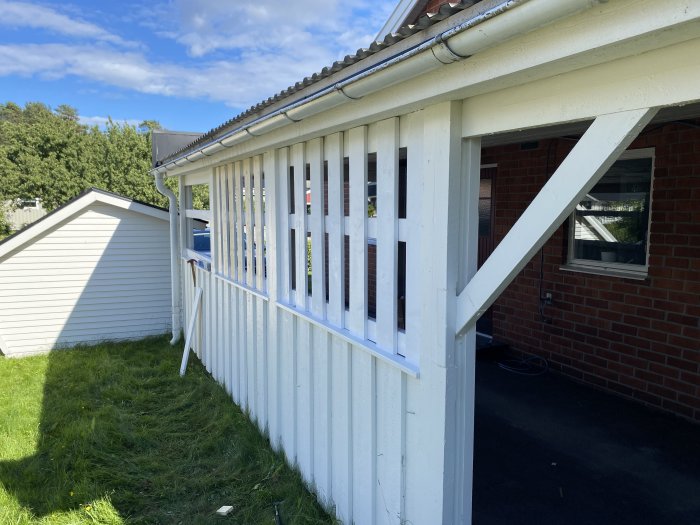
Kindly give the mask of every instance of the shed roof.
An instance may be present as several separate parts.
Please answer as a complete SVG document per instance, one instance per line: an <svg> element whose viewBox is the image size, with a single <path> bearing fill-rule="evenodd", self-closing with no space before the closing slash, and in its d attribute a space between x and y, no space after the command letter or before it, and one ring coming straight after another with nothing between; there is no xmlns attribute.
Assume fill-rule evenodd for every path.
<svg viewBox="0 0 700 525"><path fill-rule="evenodd" d="M90 188L40 219L0 241L0 258L37 238L41 234L96 202L117 207L150 216L165 221L169 221L169 214L167 209L128 198L118 194L94 188Z"/></svg>

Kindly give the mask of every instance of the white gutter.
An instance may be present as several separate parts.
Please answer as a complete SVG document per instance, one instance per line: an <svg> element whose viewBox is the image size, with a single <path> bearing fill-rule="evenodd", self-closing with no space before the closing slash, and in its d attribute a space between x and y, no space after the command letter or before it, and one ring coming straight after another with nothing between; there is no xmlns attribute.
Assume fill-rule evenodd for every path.
<svg viewBox="0 0 700 525"><path fill-rule="evenodd" d="M155 173L155 184L158 191L169 199L170 248L171 268L171 290L172 312L172 338L169 344L174 345L178 343L180 339L182 329L181 324L180 289L178 231L178 212L177 199L174 193L164 184L163 173Z"/></svg>
<svg viewBox="0 0 700 525"><path fill-rule="evenodd" d="M517 35L522 34L607 0L507 0L418 45L333 85L234 129L222 136L200 146L194 151L183 154L164 165L153 169L151 173L163 173L176 166L181 166L245 141L252 136L258 136L291 123L299 121L352 100L359 99L392 85L418 76L449 63L464 59L480 51L496 45Z"/></svg>

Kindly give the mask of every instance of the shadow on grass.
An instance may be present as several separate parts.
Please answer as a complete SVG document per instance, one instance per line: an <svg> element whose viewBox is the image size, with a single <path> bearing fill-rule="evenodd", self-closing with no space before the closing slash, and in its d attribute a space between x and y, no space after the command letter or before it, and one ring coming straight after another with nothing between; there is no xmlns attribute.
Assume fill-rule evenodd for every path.
<svg viewBox="0 0 700 525"><path fill-rule="evenodd" d="M196 360L191 361L186 378L178 377L178 352L160 338L125 344L109 344L51 353L48 358L36 454L18 461L0 461L0 482L22 507L38 518L72 510L85 515L86 521L104 523L222 523L213 513L222 505L234 505L234 512L224 523L274 523L274 502L283 501L280 508L285 523L332 523L292 470L270 449L268 443ZM17 395L22 395L22 385L17 385Z"/></svg>

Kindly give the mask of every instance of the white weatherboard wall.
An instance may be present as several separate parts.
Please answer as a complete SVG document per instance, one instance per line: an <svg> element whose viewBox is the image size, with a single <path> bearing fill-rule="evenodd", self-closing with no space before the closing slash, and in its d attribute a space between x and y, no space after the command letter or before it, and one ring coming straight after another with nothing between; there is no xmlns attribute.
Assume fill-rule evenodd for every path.
<svg viewBox="0 0 700 525"><path fill-rule="evenodd" d="M20 356L83 343L94 343L106 340L134 339L167 332L170 328L171 319L169 249L167 212L147 207L121 198L99 194L99 199L116 202L120 207L94 198L94 191L70 205L78 209L41 233L30 238L21 245L4 254L0 250L0 346L5 355ZM32 229L46 224L38 223L22 234L30 234Z"/></svg>

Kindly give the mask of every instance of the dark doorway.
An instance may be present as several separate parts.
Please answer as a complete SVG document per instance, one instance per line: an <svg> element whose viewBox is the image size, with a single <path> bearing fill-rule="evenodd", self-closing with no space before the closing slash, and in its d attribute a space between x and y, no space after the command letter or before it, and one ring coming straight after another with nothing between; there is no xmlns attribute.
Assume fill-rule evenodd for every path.
<svg viewBox="0 0 700 525"><path fill-rule="evenodd" d="M478 268L480 268L493 251L493 230L494 216L493 195L496 170L496 166L488 166L481 169L479 199L478 211L479 215L478 238ZM489 308L478 320L476 326L477 332L484 335L492 336L492 308Z"/></svg>

